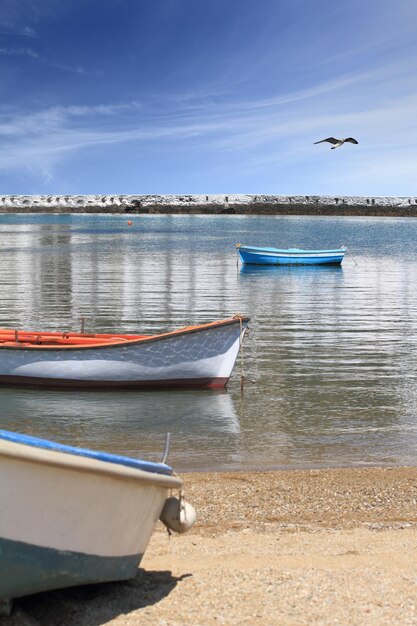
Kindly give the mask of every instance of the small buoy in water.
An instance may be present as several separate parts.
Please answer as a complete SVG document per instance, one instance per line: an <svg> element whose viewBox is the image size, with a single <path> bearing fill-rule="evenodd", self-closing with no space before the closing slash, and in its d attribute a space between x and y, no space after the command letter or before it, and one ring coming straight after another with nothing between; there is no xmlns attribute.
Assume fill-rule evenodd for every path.
<svg viewBox="0 0 417 626"><path fill-rule="evenodd" d="M127 221L128 226L132 226L133 222L130 220Z"/></svg>
<svg viewBox="0 0 417 626"><path fill-rule="evenodd" d="M192 527L196 520L196 511L192 505L181 498L179 499L175 497L168 497L166 500L159 518L169 530L179 533L183 533L187 531Z"/></svg>

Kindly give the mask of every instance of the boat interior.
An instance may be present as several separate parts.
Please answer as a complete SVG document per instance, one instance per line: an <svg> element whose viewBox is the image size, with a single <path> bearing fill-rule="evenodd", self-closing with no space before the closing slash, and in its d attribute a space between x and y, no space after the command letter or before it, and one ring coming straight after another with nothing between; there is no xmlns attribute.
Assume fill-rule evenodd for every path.
<svg viewBox="0 0 417 626"><path fill-rule="evenodd" d="M0 347L35 347L39 346L48 347L68 347L95 346L122 343L134 340L147 339L150 335L114 334L93 334L89 333L55 332L42 332L0 329Z"/></svg>
<svg viewBox="0 0 417 626"><path fill-rule="evenodd" d="M237 315L234 317L207 323L188 326L164 333L152 335L134 334L123 334L113 333L109 334L101 333L80 333L66 331L60 332L46 332L30 331L11 329L0 329L0 348L45 348L68 347L72 348L91 347L96 347L114 345L119 345L128 342L133 342L142 340L146 341L165 338L170 336L183 334L230 324L242 323L244 321L249 321L248 317Z"/></svg>

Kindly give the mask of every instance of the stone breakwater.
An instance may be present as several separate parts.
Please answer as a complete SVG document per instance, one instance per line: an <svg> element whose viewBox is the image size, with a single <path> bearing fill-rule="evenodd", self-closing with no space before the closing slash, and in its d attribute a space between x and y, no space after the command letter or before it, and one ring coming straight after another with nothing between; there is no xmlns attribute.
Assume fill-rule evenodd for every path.
<svg viewBox="0 0 417 626"><path fill-rule="evenodd" d="M55 213L111 213L134 214L210 214L285 215L335 216L372 216L417 217L417 197L347 196L326 196L308 195L302 196L233 194L229 195L203 195L190 194L186 195L0 195L0 213L22 213L26 212Z"/></svg>

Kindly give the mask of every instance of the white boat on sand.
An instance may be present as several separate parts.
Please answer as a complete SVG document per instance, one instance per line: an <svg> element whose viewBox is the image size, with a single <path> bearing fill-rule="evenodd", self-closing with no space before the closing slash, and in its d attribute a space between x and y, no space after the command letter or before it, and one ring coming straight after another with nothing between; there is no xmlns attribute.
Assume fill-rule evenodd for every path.
<svg viewBox="0 0 417 626"><path fill-rule="evenodd" d="M0 429L0 614L9 614L12 599L38 592L84 584L127 579L134 577L155 525L163 509L170 491L181 489L182 481L166 463L156 463L68 446ZM164 522L174 530L185 531L195 521L195 513L189 504L169 498L168 515L164 515ZM182 520L169 524L178 501L178 517ZM180 518L186 511L189 520Z"/></svg>

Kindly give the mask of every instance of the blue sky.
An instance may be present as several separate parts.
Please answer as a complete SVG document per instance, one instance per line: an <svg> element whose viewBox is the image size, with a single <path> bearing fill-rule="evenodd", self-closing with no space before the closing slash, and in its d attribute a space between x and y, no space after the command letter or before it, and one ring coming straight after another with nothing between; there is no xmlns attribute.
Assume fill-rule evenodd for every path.
<svg viewBox="0 0 417 626"><path fill-rule="evenodd" d="M219 193L417 195L417 0L123 0L2 0L0 7L0 189L2 194L175 193ZM333 151L328 144L312 144L326 136L357 137L359 145L347 144Z"/></svg>

